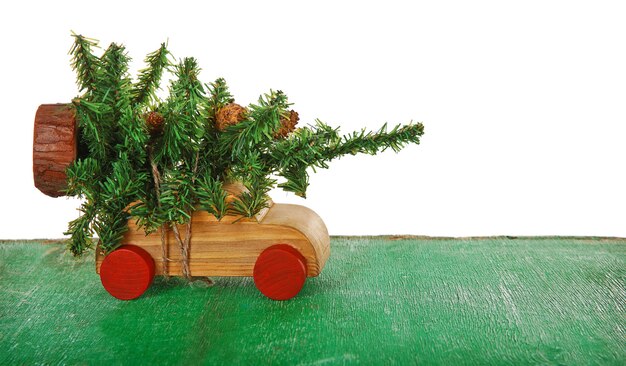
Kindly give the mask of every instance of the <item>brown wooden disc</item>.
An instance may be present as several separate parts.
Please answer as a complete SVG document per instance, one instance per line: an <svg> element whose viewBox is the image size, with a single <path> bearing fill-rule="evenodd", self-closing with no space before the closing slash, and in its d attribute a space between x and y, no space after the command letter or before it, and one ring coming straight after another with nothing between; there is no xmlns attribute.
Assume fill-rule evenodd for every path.
<svg viewBox="0 0 626 366"><path fill-rule="evenodd" d="M56 197L63 196L67 187L65 170L77 157L77 141L78 137L75 114L75 110L71 104L41 104L38 109L35 116L33 146L33 168L34 184L40 191L49 196Z"/></svg>

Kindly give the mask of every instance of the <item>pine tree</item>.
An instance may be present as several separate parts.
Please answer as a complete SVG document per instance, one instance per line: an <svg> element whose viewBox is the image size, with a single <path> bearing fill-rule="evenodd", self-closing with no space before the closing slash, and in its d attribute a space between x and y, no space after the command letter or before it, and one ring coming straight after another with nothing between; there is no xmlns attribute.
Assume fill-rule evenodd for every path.
<svg viewBox="0 0 626 366"><path fill-rule="evenodd" d="M313 125L297 128L298 116L282 91L270 91L246 107L236 104L224 79L220 78L209 84L203 84L198 77L201 70L195 58L186 58L174 63L165 43L145 58L146 67L139 72L137 81L133 83L128 73L129 58L123 46L112 43L99 57L94 54L98 41L74 34L74 43L70 51L79 89L82 94L73 100L81 135L80 147L86 153L67 168L68 184L67 194L83 198L80 217L70 223L67 234L71 235L69 248L73 254L80 255L92 245L91 237L97 233L103 251L107 253L119 247L129 219L133 219L148 233L160 230L162 243L165 249L165 231L172 230L183 256L183 265L187 262L192 228L191 217L195 210L205 210L219 219L227 215L252 217L269 204L268 192L276 186L305 198L309 181L309 168L328 168L328 162L343 155L360 153L375 154L389 148L397 152L410 143L419 144L423 131L422 123L399 124L388 131L386 124L376 131L362 130L346 135L318 120ZM161 100L157 94L163 74L167 71L173 74L168 96ZM246 188L230 202L224 184L231 181L240 182ZM189 277L189 267L184 265L183 274Z"/></svg>

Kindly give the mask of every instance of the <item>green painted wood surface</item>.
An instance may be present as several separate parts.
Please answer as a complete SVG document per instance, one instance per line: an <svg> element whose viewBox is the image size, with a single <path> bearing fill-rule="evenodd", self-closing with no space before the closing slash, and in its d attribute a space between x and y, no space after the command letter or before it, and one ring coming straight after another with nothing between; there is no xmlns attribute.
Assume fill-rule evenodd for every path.
<svg viewBox="0 0 626 366"><path fill-rule="evenodd" d="M472 240L361 238L332 238L332 256L321 276L308 281L299 297L287 302L273 302L259 295L250 279L218 278L212 288L200 281L188 285L180 280L158 281L138 300L123 303L109 296L99 283L91 257L77 260L65 253L61 244L21 243L0 243L0 364L215 364L223 362L258 364L463 364L626 364L626 240L587 239L510 239L500 238Z"/></svg>

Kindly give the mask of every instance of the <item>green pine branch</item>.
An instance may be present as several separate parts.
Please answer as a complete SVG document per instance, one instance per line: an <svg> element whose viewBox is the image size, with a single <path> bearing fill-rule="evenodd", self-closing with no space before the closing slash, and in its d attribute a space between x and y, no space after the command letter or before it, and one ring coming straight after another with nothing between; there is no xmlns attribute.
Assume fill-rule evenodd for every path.
<svg viewBox="0 0 626 366"><path fill-rule="evenodd" d="M397 152L409 143L419 144L424 131L421 123L402 125L395 126L391 131L387 131L386 123L376 132L362 130L340 137L337 131L318 121L317 126L303 128L294 133L291 137L272 146L270 151L265 157L268 165L276 167L277 174L287 180L278 186L305 198L308 179L307 168L328 168L328 162L344 155L354 155L359 153L374 154L384 151L389 148Z"/></svg>
<svg viewBox="0 0 626 366"><path fill-rule="evenodd" d="M206 85L206 87L209 92L209 98L207 98L207 117L213 125L217 111L226 105L235 101L227 86L226 82L223 78L219 78L209 85Z"/></svg>
<svg viewBox="0 0 626 366"><path fill-rule="evenodd" d="M100 175L98 163L94 158L88 157L84 159L77 159L66 169L67 181L67 188L65 192L68 196L75 196L81 198L85 198L91 202L95 199L95 193L92 189L92 183L94 178Z"/></svg>
<svg viewBox="0 0 626 366"><path fill-rule="evenodd" d="M233 202L231 212L237 215L250 218L254 216L265 207L268 207L269 199L268 193L274 185L275 181L264 176L259 176L251 179L244 183L246 190L237 196Z"/></svg>
<svg viewBox="0 0 626 366"><path fill-rule="evenodd" d="M228 213L227 194L223 187L222 181L215 179L209 175L205 175L196 181L198 188L196 192L200 208L215 216L219 221Z"/></svg>
<svg viewBox="0 0 626 366"><path fill-rule="evenodd" d="M110 141L109 137L110 131L104 128L101 122L107 106L100 103L90 103L89 101L76 98L74 104L76 111L77 122L81 133L80 138L82 139L82 143L88 147L89 156L101 163L106 161L110 147Z"/></svg>
<svg viewBox="0 0 626 366"><path fill-rule="evenodd" d="M206 98L204 88L198 78L200 70L195 59L186 57L174 70L175 79L170 85L170 95L163 107L165 121L162 138L156 143L155 152L156 160L167 166L183 160L189 169L194 165L194 160L202 139L206 131L201 106L206 105Z"/></svg>
<svg viewBox="0 0 626 366"><path fill-rule="evenodd" d="M174 224L183 224L189 222L196 202L194 185L191 181L191 177L184 174L178 169L173 169L165 172L161 186L160 200L162 213L167 221Z"/></svg>
<svg viewBox="0 0 626 366"><path fill-rule="evenodd" d="M281 176L287 180L279 184L278 183L278 187L283 189L284 191L291 192L301 197L306 198L306 191L309 185L309 176L307 172L307 165L300 165L298 166L290 166L285 168L277 174Z"/></svg>
<svg viewBox="0 0 626 366"><path fill-rule="evenodd" d="M112 163L112 170L110 175L98 183L100 188L100 193L98 199L106 204L99 206L97 219L94 224L96 233L100 239L102 249L108 252L118 247L124 234L127 230L127 222L130 217L128 205L143 195L142 191L148 178L147 173L135 170L129 158L125 153L121 153L120 157Z"/></svg>
<svg viewBox="0 0 626 366"><path fill-rule="evenodd" d="M259 97L258 104L250 104L248 108L249 112L247 118L243 121L235 125L228 126L224 132L219 136L219 146L225 150L223 155L230 155L233 160L246 153L251 150L260 149L268 145L273 142L275 133L280 127L280 118L286 115L286 110L290 105L285 94L281 91L270 91L270 94L265 94Z"/></svg>
<svg viewBox="0 0 626 366"><path fill-rule="evenodd" d="M95 88L97 77L97 71L100 65L100 61L92 52L92 48L98 48L98 41L79 35L73 34L74 42L69 52L72 57L71 61L71 65L77 76L77 84L80 91L87 89L87 91L93 91Z"/></svg>
<svg viewBox="0 0 626 366"><path fill-rule="evenodd" d="M74 256L80 256L87 250L93 248L93 242L92 238L94 232L91 226L95 220L97 209L95 202L91 200L88 200L82 204L79 210L81 214L78 218L72 221L68 225L68 230L63 234L70 235L70 240L68 243L68 248Z"/></svg>
<svg viewBox="0 0 626 366"><path fill-rule="evenodd" d="M111 43L100 58L100 68L97 74L98 80L98 95L94 97L96 102L104 103L108 105L113 113L114 122L122 111L130 106L131 102L131 82L128 73L128 66L130 59L127 54L124 46Z"/></svg>
<svg viewBox="0 0 626 366"><path fill-rule="evenodd" d="M404 125L398 125L388 132L386 123L376 132L363 130L344 136L341 141L338 141L328 147L324 152L325 158L310 163L322 167L327 167L324 163L342 155L362 153L373 155L389 148L396 152L400 150L409 143L419 144L421 135L422 137L424 130L422 123L410 124Z"/></svg>
<svg viewBox="0 0 626 366"><path fill-rule="evenodd" d="M119 138L118 145L114 148L118 151L122 151L130 157L131 163L136 170L145 170L147 159L147 154L146 147L148 146L150 137L144 119L130 106L121 111L118 122Z"/></svg>
<svg viewBox="0 0 626 366"><path fill-rule="evenodd" d="M147 67L139 71L138 82L132 87L132 103L139 106L143 106L152 103L158 103L158 98L156 93L159 88L160 82L164 71L170 67L171 63L169 59L170 54L165 43L162 43L159 49L147 55L145 59Z"/></svg>

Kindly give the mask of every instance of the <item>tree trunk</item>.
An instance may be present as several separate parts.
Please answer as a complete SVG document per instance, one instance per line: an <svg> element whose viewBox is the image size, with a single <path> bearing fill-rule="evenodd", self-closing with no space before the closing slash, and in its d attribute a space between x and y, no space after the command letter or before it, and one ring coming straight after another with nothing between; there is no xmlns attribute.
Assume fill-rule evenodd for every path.
<svg viewBox="0 0 626 366"><path fill-rule="evenodd" d="M65 169L77 158L77 151L78 129L76 125L75 110L71 104L42 104L37 110L34 123L33 154L33 173L35 186L43 193L52 197L63 196L67 186Z"/></svg>

